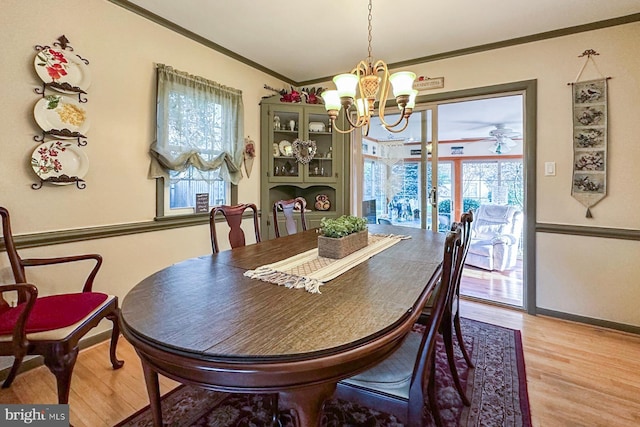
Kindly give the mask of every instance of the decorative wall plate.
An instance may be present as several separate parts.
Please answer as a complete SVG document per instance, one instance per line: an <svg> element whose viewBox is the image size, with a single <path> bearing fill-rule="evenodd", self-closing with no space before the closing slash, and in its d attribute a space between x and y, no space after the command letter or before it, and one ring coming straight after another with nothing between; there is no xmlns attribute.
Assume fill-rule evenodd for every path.
<svg viewBox="0 0 640 427"><path fill-rule="evenodd" d="M83 150L67 141L50 141L39 145L32 153L31 165L35 173L39 176L41 180L50 182L59 185L67 185L73 183L85 176L88 170L89 163L88 158Z"/></svg>
<svg viewBox="0 0 640 427"><path fill-rule="evenodd" d="M280 141L279 146L281 152L283 156L287 156L288 157L292 156L293 152L292 151L292 143L287 140L284 140Z"/></svg>
<svg viewBox="0 0 640 427"><path fill-rule="evenodd" d="M34 60L35 71L44 83L57 83L50 88L62 93L75 93L87 90L91 82L91 78L88 66L81 58L67 51L46 47L37 53Z"/></svg>
<svg viewBox="0 0 640 427"><path fill-rule="evenodd" d="M310 141L312 140L304 141L296 138L292 144L293 155L297 161L303 164L308 164L313 158L317 151L317 147L315 141Z"/></svg>
<svg viewBox="0 0 640 427"><path fill-rule="evenodd" d="M84 137L91 126L84 106L76 100L72 98L58 95L49 95L42 98L35 104L34 111L34 116L36 121L40 128L46 132L53 130L60 130L67 129L71 132L64 134L56 133L57 137L62 138L76 138L80 135L73 135L74 131Z"/></svg>

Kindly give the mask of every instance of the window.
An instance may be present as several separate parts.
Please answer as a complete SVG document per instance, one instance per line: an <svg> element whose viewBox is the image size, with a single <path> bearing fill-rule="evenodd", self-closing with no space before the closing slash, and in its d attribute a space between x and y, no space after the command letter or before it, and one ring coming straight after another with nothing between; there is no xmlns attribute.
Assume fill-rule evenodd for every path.
<svg viewBox="0 0 640 427"><path fill-rule="evenodd" d="M371 159L365 159L364 164L363 200L375 200L376 212L376 218L381 216L386 213L385 207L388 203L388 198L385 189L385 183L387 179L387 168L379 161Z"/></svg>
<svg viewBox="0 0 640 427"><path fill-rule="evenodd" d="M502 160L500 161L463 161L462 169L463 200L469 204L473 201L473 206L485 203L496 203L513 205L523 209L524 204L523 175L523 162L519 160ZM467 210L467 205L463 208Z"/></svg>
<svg viewBox="0 0 640 427"><path fill-rule="evenodd" d="M209 205L231 204L231 189L241 178L240 165L242 161L243 108L241 92L202 78L175 70L160 63L157 68L158 84L157 107L157 141L151 146L152 162L152 177L164 178L158 195L163 203L158 203L162 210L158 216L193 212L197 194L205 193L209 195Z"/></svg>
<svg viewBox="0 0 640 427"><path fill-rule="evenodd" d="M420 173L419 162L410 162L399 161L389 164L388 159L378 158L372 156L364 159L363 180L363 200L368 201L375 200L376 212L376 217L388 219L395 224L401 222L409 226L419 226L419 218L420 204L419 199Z"/></svg>

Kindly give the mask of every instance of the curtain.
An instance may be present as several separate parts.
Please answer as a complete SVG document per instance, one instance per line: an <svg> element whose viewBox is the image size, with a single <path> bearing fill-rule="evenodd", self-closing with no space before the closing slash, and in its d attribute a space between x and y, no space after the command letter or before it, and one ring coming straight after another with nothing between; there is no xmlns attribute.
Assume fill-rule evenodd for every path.
<svg viewBox="0 0 640 427"><path fill-rule="evenodd" d="M240 167L243 159L244 140L243 135L243 111L242 92L203 78L176 70L169 66L157 64L157 119L156 140L151 144L150 153L152 157L150 172L152 178L168 177L168 171L183 172L193 165L194 172L201 174L200 179L212 180L218 177L237 186L242 176ZM173 179L183 174L172 174Z"/></svg>

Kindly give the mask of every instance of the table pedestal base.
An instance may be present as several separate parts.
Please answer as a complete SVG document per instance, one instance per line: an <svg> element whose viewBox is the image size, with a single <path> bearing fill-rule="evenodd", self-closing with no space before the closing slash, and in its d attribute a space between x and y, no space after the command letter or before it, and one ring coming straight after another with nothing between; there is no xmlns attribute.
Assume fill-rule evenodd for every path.
<svg viewBox="0 0 640 427"><path fill-rule="evenodd" d="M326 383L297 389L289 391L283 391L279 392L279 410L283 411L289 409L294 409L296 417L296 426L301 427L308 427L319 426L324 402L332 396L336 388L336 383Z"/></svg>
<svg viewBox="0 0 640 427"><path fill-rule="evenodd" d="M319 426L321 418L324 401L330 398L336 390L336 383L325 383L306 387L298 388L288 391L282 391L278 393L278 411L283 411L293 409L296 419L296 426L301 427L312 427ZM158 373L141 358L147 391L149 398L152 417L154 427L163 427Z"/></svg>

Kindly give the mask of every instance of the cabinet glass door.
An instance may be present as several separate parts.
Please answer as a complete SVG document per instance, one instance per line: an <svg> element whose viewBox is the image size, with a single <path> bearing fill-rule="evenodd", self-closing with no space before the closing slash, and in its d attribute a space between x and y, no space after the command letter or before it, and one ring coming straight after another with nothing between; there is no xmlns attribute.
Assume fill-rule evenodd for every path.
<svg viewBox="0 0 640 427"><path fill-rule="evenodd" d="M273 108L269 116L272 124L272 130L270 134L271 151L269 155L270 175L272 181L289 181L293 179L302 179L303 173L301 166L293 155L292 143L303 136L303 130L301 126L301 116L299 108L284 106Z"/></svg>
<svg viewBox="0 0 640 427"><path fill-rule="evenodd" d="M335 157L337 152L334 148L334 133L331 127L331 123L323 106L314 111L309 110L305 111L305 118L306 131L304 138L315 142L316 146L316 152L314 156L305 168L305 181L314 182L336 182Z"/></svg>

